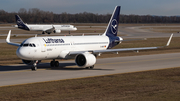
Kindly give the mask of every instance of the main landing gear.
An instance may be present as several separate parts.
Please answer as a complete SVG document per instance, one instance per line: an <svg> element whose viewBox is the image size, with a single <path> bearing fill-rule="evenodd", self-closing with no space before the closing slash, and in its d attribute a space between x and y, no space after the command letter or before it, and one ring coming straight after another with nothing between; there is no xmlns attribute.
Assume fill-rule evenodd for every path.
<svg viewBox="0 0 180 101"><path fill-rule="evenodd" d="M53 61L50 62L50 66L53 67L59 67L59 62L57 60L56 62L54 58Z"/></svg>
<svg viewBox="0 0 180 101"><path fill-rule="evenodd" d="M42 34L45 34L46 32L44 32L43 30ZM51 34L51 32L47 32L47 33L47 34Z"/></svg>

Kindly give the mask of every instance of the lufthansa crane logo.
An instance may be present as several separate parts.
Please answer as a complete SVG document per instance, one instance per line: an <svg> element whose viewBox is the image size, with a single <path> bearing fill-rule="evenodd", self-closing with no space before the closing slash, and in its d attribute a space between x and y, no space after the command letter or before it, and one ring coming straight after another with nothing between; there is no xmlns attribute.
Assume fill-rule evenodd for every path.
<svg viewBox="0 0 180 101"><path fill-rule="evenodd" d="M19 25L22 25L22 23L20 19L18 19L17 22Z"/></svg>
<svg viewBox="0 0 180 101"><path fill-rule="evenodd" d="M111 23L111 30L114 35L115 33L116 35L117 29L118 24L116 19L113 19Z"/></svg>

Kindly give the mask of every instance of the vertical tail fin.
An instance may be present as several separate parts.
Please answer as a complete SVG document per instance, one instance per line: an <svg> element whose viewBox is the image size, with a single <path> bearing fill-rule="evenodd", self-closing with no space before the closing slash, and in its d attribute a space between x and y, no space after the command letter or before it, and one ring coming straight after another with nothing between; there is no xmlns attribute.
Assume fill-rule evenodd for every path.
<svg viewBox="0 0 180 101"><path fill-rule="evenodd" d="M19 16L20 15L15 15L16 21L17 26L18 24L18 28L26 30L29 30L29 28L27 27Z"/></svg>
<svg viewBox="0 0 180 101"><path fill-rule="evenodd" d="M20 15L15 15L16 20L16 24L19 26L25 25L24 24L24 23L20 17L18 16Z"/></svg>
<svg viewBox="0 0 180 101"><path fill-rule="evenodd" d="M119 19L120 11L121 6L116 6L110 20L106 30L104 34L102 34L110 37L112 37L117 36L118 30Z"/></svg>

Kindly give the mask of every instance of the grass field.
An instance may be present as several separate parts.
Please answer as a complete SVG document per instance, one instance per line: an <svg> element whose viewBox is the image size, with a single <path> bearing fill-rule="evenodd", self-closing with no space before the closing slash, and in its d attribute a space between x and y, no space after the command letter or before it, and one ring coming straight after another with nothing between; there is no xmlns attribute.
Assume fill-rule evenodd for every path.
<svg viewBox="0 0 180 101"><path fill-rule="evenodd" d="M180 67L176 68L160 70L157 70L141 72L130 73L111 75L95 77L77 79L67 80L53 81L51 82L37 83L22 85L2 87L0 87L0 100L3 101L179 101L180 97L179 95L180 93Z"/></svg>

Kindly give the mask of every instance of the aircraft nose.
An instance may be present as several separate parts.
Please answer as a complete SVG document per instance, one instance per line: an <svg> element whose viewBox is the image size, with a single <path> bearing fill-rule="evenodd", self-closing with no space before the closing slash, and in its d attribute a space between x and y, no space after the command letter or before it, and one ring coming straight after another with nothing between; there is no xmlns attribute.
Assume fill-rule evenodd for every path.
<svg viewBox="0 0 180 101"><path fill-rule="evenodd" d="M29 59L31 55L30 56L28 50L20 48L18 48L16 52L16 54L19 58L24 59Z"/></svg>
<svg viewBox="0 0 180 101"><path fill-rule="evenodd" d="M75 27L74 29L76 32L77 28L77 27Z"/></svg>

